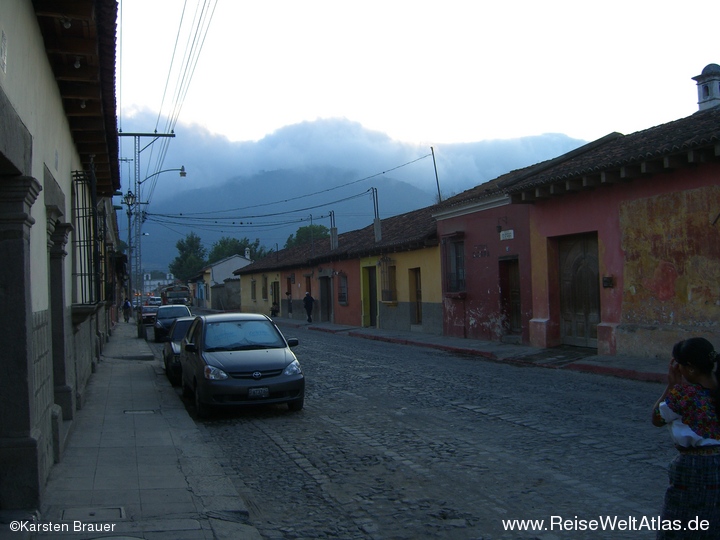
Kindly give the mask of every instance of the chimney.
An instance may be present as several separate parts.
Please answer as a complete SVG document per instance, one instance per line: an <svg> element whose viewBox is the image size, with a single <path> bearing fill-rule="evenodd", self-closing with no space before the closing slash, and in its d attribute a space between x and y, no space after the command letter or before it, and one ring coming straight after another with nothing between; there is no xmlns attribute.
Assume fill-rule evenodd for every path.
<svg viewBox="0 0 720 540"><path fill-rule="evenodd" d="M702 74L692 78L697 81L698 95L698 103L700 112L720 105L720 66L717 64L709 64L703 69Z"/></svg>
<svg viewBox="0 0 720 540"><path fill-rule="evenodd" d="M249 260L250 260L250 249L251 248L247 247L245 249L245 258Z"/></svg>

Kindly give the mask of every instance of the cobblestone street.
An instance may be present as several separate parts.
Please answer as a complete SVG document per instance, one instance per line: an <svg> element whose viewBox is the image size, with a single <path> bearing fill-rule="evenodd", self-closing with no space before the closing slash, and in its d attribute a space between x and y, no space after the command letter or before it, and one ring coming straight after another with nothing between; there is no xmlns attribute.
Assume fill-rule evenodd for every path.
<svg viewBox="0 0 720 540"><path fill-rule="evenodd" d="M417 347L377 342L301 329L283 329L287 335L301 338L296 351L308 379L305 410L290 414L284 406L216 412L209 420L197 421L209 441L221 449L221 462L249 509L251 522L266 539L502 539L655 538L650 530L603 531L551 530L551 519L572 520L571 525L594 519L658 518L666 483L666 468L674 453L666 432L650 426L649 408L662 390L661 385L570 371L508 365ZM542 531L524 532L504 530L503 520L545 520Z"/></svg>

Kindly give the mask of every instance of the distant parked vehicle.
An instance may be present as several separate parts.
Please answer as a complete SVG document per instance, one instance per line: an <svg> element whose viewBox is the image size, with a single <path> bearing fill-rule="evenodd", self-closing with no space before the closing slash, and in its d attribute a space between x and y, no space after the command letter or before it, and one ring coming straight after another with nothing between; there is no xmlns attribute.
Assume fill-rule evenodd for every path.
<svg viewBox="0 0 720 540"><path fill-rule="evenodd" d="M168 335L163 347L163 360L165 372L168 379L173 385L179 385L181 376L181 366L180 359L181 341L194 319L194 317L181 317L174 320L169 330Z"/></svg>
<svg viewBox="0 0 720 540"><path fill-rule="evenodd" d="M181 305L165 305L157 308L157 310L154 325L154 341L159 342L164 340L167 338L170 327L177 318L182 317L188 317L192 315L191 311L187 306Z"/></svg>
<svg viewBox="0 0 720 540"><path fill-rule="evenodd" d="M304 405L305 380L300 364L290 348L298 345L297 337L286 339L268 316L260 314L240 313L224 313L196 317L181 343L180 359L181 363L181 382L185 396L194 397L197 416L206 416L211 406L229 406L280 403L286 403L290 411L300 411Z"/></svg>
<svg viewBox="0 0 720 540"><path fill-rule="evenodd" d="M162 304L162 298L158 296L149 296L146 301L146 305L153 306L161 306Z"/></svg>

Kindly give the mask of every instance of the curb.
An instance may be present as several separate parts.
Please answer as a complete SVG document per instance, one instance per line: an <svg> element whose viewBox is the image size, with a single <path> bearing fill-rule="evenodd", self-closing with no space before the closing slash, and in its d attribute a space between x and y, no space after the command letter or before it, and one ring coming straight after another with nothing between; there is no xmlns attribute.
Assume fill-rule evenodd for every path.
<svg viewBox="0 0 720 540"><path fill-rule="evenodd" d="M661 373L647 372L617 367L600 366L578 360L561 366L545 364L527 361L520 357L509 357L501 358L492 352L452 345L446 345L401 338L375 335L350 329L346 327L332 328L313 326L306 326L305 324L282 321L283 325L296 328L307 327L308 330L333 334L345 333L352 337L384 342L423 347L446 351L452 353L476 356L491 361L527 367L537 367L549 369L565 369L574 371L621 378L643 382L667 383L666 375Z"/></svg>
<svg viewBox="0 0 720 540"><path fill-rule="evenodd" d="M635 380L643 382L650 382L667 383L667 378L666 374L643 372L621 368L606 367L589 364L578 363L566 365L563 369L611 376Z"/></svg>

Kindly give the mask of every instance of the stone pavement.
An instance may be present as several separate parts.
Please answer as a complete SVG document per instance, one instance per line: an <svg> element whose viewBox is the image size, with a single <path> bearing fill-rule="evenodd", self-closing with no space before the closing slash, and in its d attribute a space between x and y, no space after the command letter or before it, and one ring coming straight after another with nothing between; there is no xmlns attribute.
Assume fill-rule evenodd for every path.
<svg viewBox="0 0 720 540"><path fill-rule="evenodd" d="M256 540L262 537L247 522L248 512L232 483L225 475L219 462L219 451L204 440L199 429L165 376L160 361L154 357L149 344L138 336L133 321L118 324L103 349L101 360L87 387L84 409L78 411L61 460L51 471L41 509L33 515L3 512L0 527L0 538L19 539L23 538L42 539L58 538L91 539L102 537L180 540L187 539ZM11 522L25 524L20 532L11 532Z"/></svg>
<svg viewBox="0 0 720 540"><path fill-rule="evenodd" d="M280 326L284 325L296 328L345 334L355 337L434 348L460 354L480 356L488 360L541 367L568 369L650 382L666 382L666 378L669 359L660 359L622 355L614 356L597 354L591 349L566 346L549 349L544 349L516 344L432 335L418 332L409 332L336 325L323 322L308 323L298 315L298 318L276 317L275 322Z"/></svg>
<svg viewBox="0 0 720 540"><path fill-rule="evenodd" d="M103 350L100 361L87 387L84 409L78 411L60 463L53 467L46 489L43 508L33 514L0 512L0 539L48 539L53 538L92 539L104 536L153 540L213 539L256 540L262 537L248 522L248 511L233 485L223 472L220 451L205 439L164 375L161 363L145 340L138 338L135 324L118 323ZM666 360L616 356L597 356L587 349L564 347L548 350L513 344L319 323L308 324L303 320L278 317L274 320L281 326L345 334L355 337L434 348L460 354L474 355L493 361L562 369L571 369L648 381L665 381ZM36 531L11 532L11 519ZM51 526L60 528L60 533L49 530Z"/></svg>

